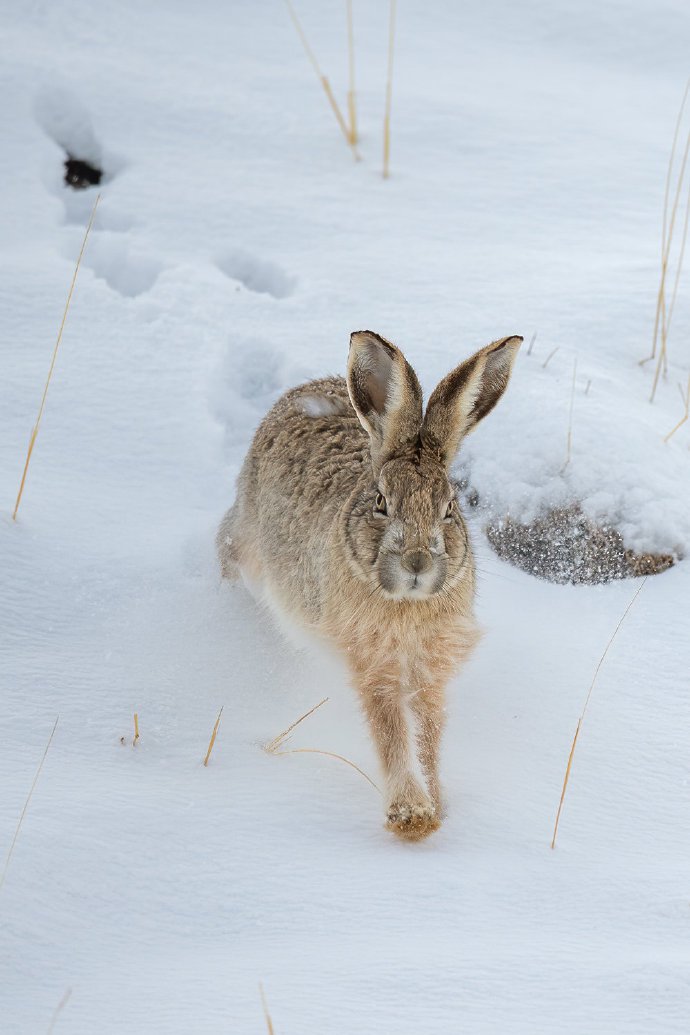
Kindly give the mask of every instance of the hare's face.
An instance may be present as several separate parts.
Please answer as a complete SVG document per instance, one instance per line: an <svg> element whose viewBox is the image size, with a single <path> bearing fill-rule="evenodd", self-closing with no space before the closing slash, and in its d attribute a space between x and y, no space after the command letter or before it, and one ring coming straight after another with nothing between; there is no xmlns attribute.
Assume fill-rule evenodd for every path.
<svg viewBox="0 0 690 1035"><path fill-rule="evenodd" d="M389 460L382 468L376 483L358 497L349 515L347 533L351 556L361 577L372 583L387 596L396 599L419 599L441 593L464 574L469 557L467 532L458 508L454 490L442 466L433 459L422 454L413 460L400 458Z"/></svg>
<svg viewBox="0 0 690 1035"><path fill-rule="evenodd" d="M347 539L350 555L359 574L392 598L423 598L444 592L472 566L468 536L447 474L463 438L491 411L505 390L522 337L514 336L491 343L448 374L435 388L424 412L421 388L413 369L394 345L370 330L351 334L347 381L351 404L369 438L373 480L369 489L359 493L347 516Z"/></svg>

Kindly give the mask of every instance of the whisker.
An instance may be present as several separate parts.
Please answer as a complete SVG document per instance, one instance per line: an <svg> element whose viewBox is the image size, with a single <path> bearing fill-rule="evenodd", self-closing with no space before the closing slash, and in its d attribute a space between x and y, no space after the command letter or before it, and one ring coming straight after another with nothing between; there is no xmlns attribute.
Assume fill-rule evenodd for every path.
<svg viewBox="0 0 690 1035"><path fill-rule="evenodd" d="M480 574L505 580L515 584L518 584L517 580L493 570L475 567L475 571Z"/></svg>

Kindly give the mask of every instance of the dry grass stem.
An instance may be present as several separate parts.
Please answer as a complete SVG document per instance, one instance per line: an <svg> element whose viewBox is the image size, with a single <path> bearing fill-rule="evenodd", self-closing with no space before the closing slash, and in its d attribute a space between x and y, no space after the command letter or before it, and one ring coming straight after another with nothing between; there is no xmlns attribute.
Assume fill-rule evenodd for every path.
<svg viewBox="0 0 690 1035"><path fill-rule="evenodd" d="M269 1035L275 1035L275 1032L269 1011L263 987L263 986L260 982L259 987L261 1000L268 1031Z"/></svg>
<svg viewBox="0 0 690 1035"><path fill-rule="evenodd" d="M321 755L339 760L352 768L365 778L372 787L380 794L380 789L374 782L362 769L349 759L339 754L324 750L312 748L298 748L294 749L281 750L273 753L279 756L304 753L308 753Z"/></svg>
<svg viewBox="0 0 690 1035"><path fill-rule="evenodd" d="M658 290L652 352L649 358L654 358L660 331L661 343L650 401L654 399L662 368L666 374L667 366L667 341L671 317L684 256L690 201L686 205L686 213L683 239L678 259L671 305L667 314L666 301L666 282L677 210L684 181L690 145L690 132L688 132L682 160L676 183L676 188L670 218L668 214L671 181L680 126L690 86L690 79L688 79L677 119L666 182L662 231L662 257L660 283Z"/></svg>
<svg viewBox="0 0 690 1035"><path fill-rule="evenodd" d="M566 458L562 468L561 473L565 470L569 463L571 456L572 434L572 427L574 404L576 380L577 368L577 356L574 360L569 415L567 441Z"/></svg>
<svg viewBox="0 0 690 1035"><path fill-rule="evenodd" d="M670 227L669 228L668 214L671 180L680 128L690 85L690 77L687 82L677 117L667 171L665 187L662 230L661 265L661 277L658 291L653 340L653 345L651 355L640 361L641 365L655 357L659 330L660 317L665 318L665 280L675 215L675 207ZM688 143L686 149L676 195L676 205L687 157ZM688 140L690 144L690 135Z"/></svg>
<svg viewBox="0 0 690 1035"><path fill-rule="evenodd" d="M9 865L19 834L21 827L45 761L55 733L59 720L59 716L57 716L49 737L42 757L36 772L23 808L11 843L8 851L0 880L0 890L4 884Z"/></svg>
<svg viewBox="0 0 690 1035"><path fill-rule="evenodd" d="M394 49L395 27L397 0L390 0L389 29L388 64L386 87L386 94L384 124L383 169L383 179L389 178L390 148L390 131L392 96L392 84Z"/></svg>
<svg viewBox="0 0 690 1035"><path fill-rule="evenodd" d="M326 703L330 699L326 697L319 702L291 724L281 733L268 743L264 745L264 750L268 753L275 753L282 745L296 727Z"/></svg>
<svg viewBox="0 0 690 1035"><path fill-rule="evenodd" d="M140 737L139 731L138 718L138 713L134 713L134 737L131 745L135 748Z"/></svg>
<svg viewBox="0 0 690 1035"><path fill-rule="evenodd" d="M349 130L350 142L353 146L357 144L358 140L356 105L355 74L354 42L352 0L347 0L346 6L347 10L348 42L348 63L349 81L348 100Z"/></svg>
<svg viewBox="0 0 690 1035"><path fill-rule="evenodd" d="M665 251L667 240L668 212L668 207L670 192L670 185L678 138L685 106L690 88L690 78L688 78L679 110L676 122L671 152L670 153L665 185L664 204L662 230L662 260Z"/></svg>
<svg viewBox="0 0 690 1035"><path fill-rule="evenodd" d="M213 729L207 751L203 764L206 768L208 764L216 738L224 706L221 706L215 723Z"/></svg>
<svg viewBox="0 0 690 1035"><path fill-rule="evenodd" d="M584 394L587 395L589 394L589 390L591 386L591 379L587 381L587 383Z"/></svg>
<svg viewBox="0 0 690 1035"><path fill-rule="evenodd" d="M68 988L60 1001L54 1011L52 1017L49 1027L47 1030L47 1035L49 1035L53 1032L60 1014L66 1005L72 993L72 989Z"/></svg>
<svg viewBox="0 0 690 1035"><path fill-rule="evenodd" d="M553 357L559 350L559 346L556 346L547 357L542 365L543 368L545 368Z"/></svg>
<svg viewBox="0 0 690 1035"><path fill-rule="evenodd" d="M305 753L310 754L317 754L336 759L348 765L362 776L380 793L379 788L363 770L348 758L334 752L313 748L282 749L294 729L330 699L326 697L319 702L301 716L271 741L264 745L264 749L267 753L278 756L282 756Z"/></svg>
<svg viewBox="0 0 690 1035"><path fill-rule="evenodd" d="M535 331L532 335L527 352L527 356L531 355L532 350L537 337L537 332Z"/></svg>
<svg viewBox="0 0 690 1035"><path fill-rule="evenodd" d="M666 374L667 368L667 344L669 328L683 262L688 228L688 217L690 213L690 195L686 204L683 236L678 257L671 304L667 313L665 292L672 237L681 189L683 183L690 145L690 131L687 139L669 226L666 252L662 266L662 272L658 298L658 312L655 330L660 316L661 326L661 346L659 352L650 399L653 403L662 369ZM656 346L656 332L653 345L652 359L655 354Z"/></svg>
<svg viewBox="0 0 690 1035"><path fill-rule="evenodd" d="M306 54L320 82L346 141L351 148L355 160L359 162L360 156L355 145L351 139L350 130L347 125L334 95L327 77L323 74L314 53L309 44L291 0L285 0L286 6Z"/></svg>
<svg viewBox="0 0 690 1035"><path fill-rule="evenodd" d="M681 419L668 434L664 437L664 443L667 443L679 428L683 426L683 424L687 422L690 416L690 376L689 374L687 390L683 398L685 409L684 415Z"/></svg>
<svg viewBox="0 0 690 1035"><path fill-rule="evenodd" d="M667 355L666 345L667 341L677 294L679 281L682 269L687 240L690 212L690 190L689 190L686 202L683 232L674 281L673 290L670 303L663 330L663 341L664 355Z"/></svg>
<svg viewBox="0 0 690 1035"><path fill-rule="evenodd" d="M54 349L36 421L31 433L25 463L12 517L15 521L16 519L24 488L29 465L35 444L46 401L48 390L54 369L61 340L78 273L87 241L95 216L97 207L101 197L100 192L96 198L81 246L67 298Z"/></svg>
<svg viewBox="0 0 690 1035"><path fill-rule="evenodd" d="M645 576L631 599L608 642L596 667L593 678L588 691L581 714L579 718L570 751L567 764L550 847L555 850L556 841L560 819L568 784L577 741L597 677L610 648L623 623L649 577Z"/></svg>

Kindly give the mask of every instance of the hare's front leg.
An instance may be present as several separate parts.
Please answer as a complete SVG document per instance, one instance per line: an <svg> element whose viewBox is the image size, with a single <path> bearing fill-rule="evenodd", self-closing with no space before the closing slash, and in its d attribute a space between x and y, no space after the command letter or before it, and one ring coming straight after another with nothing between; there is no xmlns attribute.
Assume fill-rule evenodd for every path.
<svg viewBox="0 0 690 1035"><path fill-rule="evenodd" d="M445 722L445 685L424 685L411 699L410 706L415 717L417 752L426 780L429 793L440 818L442 809L441 792L439 773L439 758L441 739Z"/></svg>
<svg viewBox="0 0 690 1035"><path fill-rule="evenodd" d="M413 746L415 742L415 731L411 730L408 714L414 719L412 709L406 708L404 691L399 682L386 673L369 672L358 680L358 687L386 779L387 813L387 826L405 840L418 840L427 836L440 826L440 818L436 802L414 773ZM430 758L422 755L419 759L426 770ZM434 786L437 794L438 784L437 777Z"/></svg>

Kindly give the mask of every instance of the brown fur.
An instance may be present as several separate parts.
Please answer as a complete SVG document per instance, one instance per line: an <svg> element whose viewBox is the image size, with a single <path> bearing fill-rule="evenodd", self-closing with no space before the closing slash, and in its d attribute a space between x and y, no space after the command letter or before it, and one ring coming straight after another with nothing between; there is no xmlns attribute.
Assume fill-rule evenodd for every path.
<svg viewBox="0 0 690 1035"><path fill-rule="evenodd" d="M388 828L408 840L424 838L441 824L442 808L438 769L446 683L470 653L478 637L473 611L475 576L471 545L447 471L463 436L493 407L506 387L520 338L504 339L484 348L440 383L423 417L421 389L415 373L396 347L371 331L352 334L347 378L325 378L290 390L278 401L258 429L239 478L235 503L220 525L217 541L223 575L261 584L272 604L281 612L334 643L346 658L372 733L386 779Z"/></svg>

